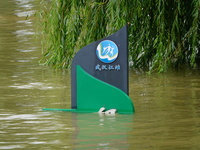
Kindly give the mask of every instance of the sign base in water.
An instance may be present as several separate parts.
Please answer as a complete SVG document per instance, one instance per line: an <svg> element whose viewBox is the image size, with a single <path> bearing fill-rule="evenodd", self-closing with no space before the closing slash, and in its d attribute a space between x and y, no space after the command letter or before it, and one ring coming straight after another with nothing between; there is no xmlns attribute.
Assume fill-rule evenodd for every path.
<svg viewBox="0 0 200 150"><path fill-rule="evenodd" d="M71 76L71 109L63 109L45 108L42 110L64 111L77 112L81 113L98 112L100 108L105 107L107 110L112 109L116 109L117 113L124 114L130 114L134 113L134 106L128 94L128 45L127 26L125 26L117 32L110 36L100 40L92 43L82 48L75 56L72 63Z"/></svg>

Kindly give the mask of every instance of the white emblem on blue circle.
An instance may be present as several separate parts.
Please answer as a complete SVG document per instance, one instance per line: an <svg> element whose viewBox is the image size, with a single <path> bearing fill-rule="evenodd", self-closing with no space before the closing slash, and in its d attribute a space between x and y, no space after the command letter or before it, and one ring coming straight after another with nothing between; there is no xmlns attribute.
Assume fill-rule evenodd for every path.
<svg viewBox="0 0 200 150"><path fill-rule="evenodd" d="M107 63L111 63L117 59L118 55L118 48L116 44L112 41L108 40L103 40L105 41L100 42L97 47L96 54L97 56L102 62Z"/></svg>

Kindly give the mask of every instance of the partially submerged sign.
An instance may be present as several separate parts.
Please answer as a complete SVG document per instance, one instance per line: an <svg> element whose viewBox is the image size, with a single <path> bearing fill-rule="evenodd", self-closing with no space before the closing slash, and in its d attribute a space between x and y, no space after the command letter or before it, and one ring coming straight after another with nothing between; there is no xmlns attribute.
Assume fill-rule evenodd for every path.
<svg viewBox="0 0 200 150"><path fill-rule="evenodd" d="M125 26L117 32L110 36L100 40L92 43L82 48L75 56L72 63L71 76L71 109L62 109L62 111L85 112L97 112L101 107L105 107L107 109L117 109L118 113L134 113L134 106L131 100L128 95L128 45L127 26ZM50 110L49 108L44 110Z"/></svg>

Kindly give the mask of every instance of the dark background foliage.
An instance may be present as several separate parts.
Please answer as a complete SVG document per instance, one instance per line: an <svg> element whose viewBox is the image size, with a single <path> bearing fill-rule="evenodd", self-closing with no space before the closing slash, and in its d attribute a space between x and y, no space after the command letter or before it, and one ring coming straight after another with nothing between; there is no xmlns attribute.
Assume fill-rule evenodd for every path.
<svg viewBox="0 0 200 150"><path fill-rule="evenodd" d="M199 38L200 30L199 26L200 20L200 0L139 0L58 0L52 0L50 3L44 0L40 2L41 10L37 13L38 15L42 26L43 44L43 50L44 56L40 63L45 65L49 65L56 68L66 68L70 67L72 58L78 50L90 43L114 33L126 24L129 24L129 43L130 67L146 69L150 71L163 72L171 68L179 68L184 65L187 65L191 68L196 68L200 60L200 36Z"/></svg>

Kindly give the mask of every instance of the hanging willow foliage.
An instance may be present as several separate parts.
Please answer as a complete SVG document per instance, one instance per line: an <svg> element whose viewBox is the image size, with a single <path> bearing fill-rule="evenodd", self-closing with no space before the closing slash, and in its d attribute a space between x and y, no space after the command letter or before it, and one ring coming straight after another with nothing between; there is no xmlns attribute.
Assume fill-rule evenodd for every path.
<svg viewBox="0 0 200 150"><path fill-rule="evenodd" d="M42 33L43 37L43 49L45 53L41 63L58 68L66 68L70 67L72 59L76 52L82 47L90 43L105 37L115 32L129 22L129 48L130 60L132 62L134 68L147 68L151 71L155 71L162 72L171 67L179 67L183 64L188 64L194 69L200 59L200 36L199 38L200 30L199 26L200 20L200 0L117 0L53 0L50 2L43 0L40 3L41 9L39 13L40 18L43 28Z"/></svg>

